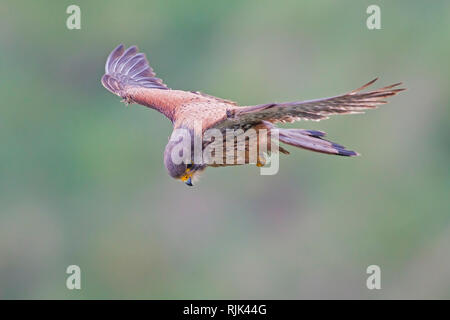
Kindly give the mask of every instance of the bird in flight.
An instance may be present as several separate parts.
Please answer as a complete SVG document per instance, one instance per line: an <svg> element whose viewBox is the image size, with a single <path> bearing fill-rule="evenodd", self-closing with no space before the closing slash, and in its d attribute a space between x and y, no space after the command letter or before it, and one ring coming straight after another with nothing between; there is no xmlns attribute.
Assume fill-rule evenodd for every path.
<svg viewBox="0 0 450 320"><path fill-rule="evenodd" d="M168 87L155 74L143 53L139 53L136 46L132 46L127 49L121 44L112 51L106 60L105 73L101 80L104 87L113 93L121 97L126 104L137 103L159 111L171 120L175 131L182 129L195 136L204 136L208 130L223 133L223 137L200 142L202 152L215 145L223 149L223 154L216 153L222 161L192 161L191 157L186 161L175 161L173 155L177 153L180 140L170 139L164 151L164 164L170 176L192 186L193 182L206 167L214 167L253 163L262 167L266 160L260 151L290 153L277 142L321 153L350 157L357 156L357 152L349 150L339 144L326 140L324 131L278 128L273 124L306 120L323 120L334 114L362 113L366 109L371 109L380 104L387 103L384 99L406 89L398 88L401 82L371 91L363 91L377 80L376 78L359 88L344 94L332 97L313 100L263 104L251 106L239 106L235 102L219 98L196 91L173 90ZM244 140L225 140L225 133L229 129L239 133L235 136L244 136ZM257 140L245 139L245 135L250 131L258 133L266 131L269 138L264 139L262 135L257 135ZM250 152L256 148L256 164L252 159ZM273 141L271 134L278 137L278 141ZM231 159L227 152L231 150ZM243 153L236 152L244 149Z"/></svg>

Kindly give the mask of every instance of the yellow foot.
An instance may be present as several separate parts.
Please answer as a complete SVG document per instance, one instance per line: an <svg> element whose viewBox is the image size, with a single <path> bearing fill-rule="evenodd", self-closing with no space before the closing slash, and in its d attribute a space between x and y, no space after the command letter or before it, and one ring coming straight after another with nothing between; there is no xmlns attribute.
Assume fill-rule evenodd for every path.
<svg viewBox="0 0 450 320"><path fill-rule="evenodd" d="M258 156L257 162L256 165L258 167L263 167L266 163L266 161L264 157Z"/></svg>

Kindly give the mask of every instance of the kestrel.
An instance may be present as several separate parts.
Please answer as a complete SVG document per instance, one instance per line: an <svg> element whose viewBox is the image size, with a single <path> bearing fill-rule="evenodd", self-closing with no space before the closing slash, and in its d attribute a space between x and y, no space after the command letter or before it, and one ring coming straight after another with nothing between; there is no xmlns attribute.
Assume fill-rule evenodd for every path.
<svg viewBox="0 0 450 320"><path fill-rule="evenodd" d="M277 130L279 142L293 146L321 153L351 157L359 154L347 149L343 146L324 139L325 132L313 130L277 128L274 123L294 122L300 120L326 120L330 115L339 114L361 113L366 109L376 108L377 105L386 103L385 98L392 96L405 89L397 88L401 82L365 93L363 90L374 83L377 79L371 81L359 88L344 94L332 97L313 100L281 103L270 103L251 106L239 106L234 102L195 91L188 91L169 89L154 73L143 53L138 53L137 46L132 46L127 49L121 44L112 51L106 60L105 73L101 80L104 87L113 93L121 97L126 104L137 103L159 111L172 121L174 130L185 129L194 136L203 135L211 129L221 132L225 135L226 131L232 129L244 134L252 130L257 133L263 129L269 136ZM164 150L164 164L170 176L192 186L195 178L207 167L225 166L251 163L249 152L252 146L250 140L244 140L245 156L233 154L233 160L225 157L223 162L206 162L184 161L180 163L173 160L174 151L179 141L171 139ZM276 144L278 151L285 154L290 153L271 138L264 139L259 138L253 141L256 145L257 154L256 165L263 166L265 160L260 150L272 151L272 145ZM236 151L239 143L234 140L232 144L228 143L224 140L201 141L202 150L219 141L223 144L224 151L229 150ZM262 148L264 142L267 146Z"/></svg>

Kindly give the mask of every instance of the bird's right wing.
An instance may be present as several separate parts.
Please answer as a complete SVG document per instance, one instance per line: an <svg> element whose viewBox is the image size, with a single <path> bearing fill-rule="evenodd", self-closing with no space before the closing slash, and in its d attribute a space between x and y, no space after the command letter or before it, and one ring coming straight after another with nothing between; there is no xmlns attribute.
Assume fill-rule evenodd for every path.
<svg viewBox="0 0 450 320"><path fill-rule="evenodd" d="M189 100L194 94L177 90L171 90L163 83L161 79L154 77L156 76L143 53L138 53L137 46L133 46L125 50L123 45L121 44L111 52L107 59L105 67L105 73L101 80L103 86L111 92L121 97L126 104L135 103L149 107L162 113L173 122L175 110L184 102Z"/></svg>
<svg viewBox="0 0 450 320"><path fill-rule="evenodd" d="M158 78L156 78L153 70L150 66L144 53L138 53L137 46L132 46L125 50L123 44L121 44L113 50L108 57L105 66L105 73L101 80L104 87L113 93L123 98L126 98L126 90L131 87L135 87L161 89L170 89Z"/></svg>

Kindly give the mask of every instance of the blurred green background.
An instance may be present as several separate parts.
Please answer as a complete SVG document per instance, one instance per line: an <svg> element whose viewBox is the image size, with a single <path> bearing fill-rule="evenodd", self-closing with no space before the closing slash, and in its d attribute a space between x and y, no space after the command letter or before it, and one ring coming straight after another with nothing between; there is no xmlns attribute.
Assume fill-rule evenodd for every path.
<svg viewBox="0 0 450 320"><path fill-rule="evenodd" d="M109 298L189 299L257 298L450 298L450 108L450 1L440 1L184 1L0 1L0 213L0 298L104 299ZM124 107L119 98L106 91L100 83L106 57L121 42L128 46L135 44L145 53L156 72L171 88L201 91L247 104L317 98L344 93L379 75L378 87L401 81L408 90L390 100L389 104L364 115L337 116L324 122L300 122L294 126L327 131L329 138L361 153L362 157L348 159L293 149L290 157L282 156L278 175L261 176L257 167L209 169L194 189L168 177L161 156L172 128L169 121L156 112L141 106ZM82 290L66 290L66 267L72 264L81 266ZM373 3L381 6L382 29L370 31L366 26L366 8ZM366 289L366 267L372 264L382 267L381 291ZM72 3L81 6L81 30L66 29L66 7Z"/></svg>

